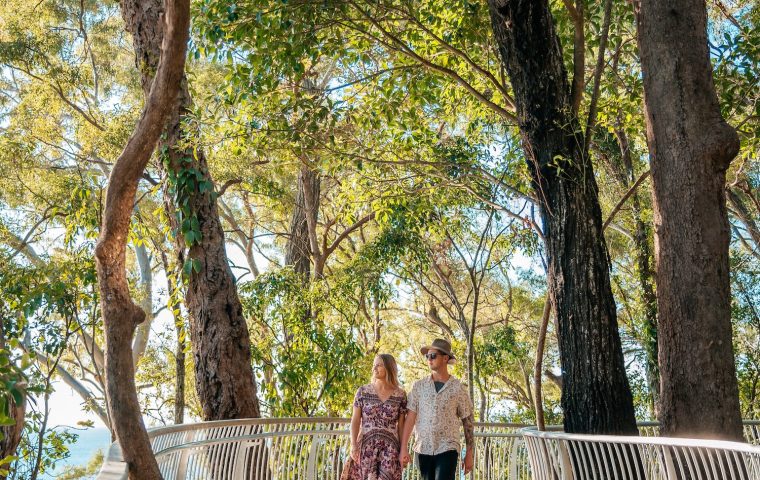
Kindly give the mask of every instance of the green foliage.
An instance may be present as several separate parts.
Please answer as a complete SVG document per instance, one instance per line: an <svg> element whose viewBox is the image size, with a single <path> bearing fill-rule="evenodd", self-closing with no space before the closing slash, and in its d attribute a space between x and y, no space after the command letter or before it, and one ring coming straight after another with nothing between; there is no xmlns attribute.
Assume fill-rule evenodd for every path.
<svg viewBox="0 0 760 480"><path fill-rule="evenodd" d="M760 413L760 301L760 280L760 260L735 249L732 253L732 289L734 293L732 305L732 317L734 324L734 346L737 358L737 375L739 383L739 392L742 408L742 413L745 418L757 418Z"/></svg>
<svg viewBox="0 0 760 480"><path fill-rule="evenodd" d="M3 292L0 307L4 334L8 336L7 350L0 350L0 375L3 395L0 400L3 414L2 424L14 423L8 417L11 399L19 406L23 400L27 405L22 440L13 467L13 478L25 478L39 461L39 471L44 472L54 468L56 463L68 456L68 446L76 441L76 434L66 431L51 430L47 425L47 413L37 409L39 400L51 394L50 373L33 362L43 359L57 363L66 349L69 336L80 327L80 312L88 309L97 299L93 292L96 278L91 254L86 250L78 255L39 267L18 266L7 260L0 276L0 288Z"/></svg>
<svg viewBox="0 0 760 480"><path fill-rule="evenodd" d="M346 308L345 299L329 290L326 285L319 283L304 285L302 278L291 269L287 268L261 276L241 289L246 313L253 321L254 332L252 350L254 361L262 367L264 400L273 416L312 416L322 414L345 414L362 368L346 368L347 365L357 366L367 362L355 341L351 322L337 318L327 319L325 311L329 308L340 311Z"/></svg>
<svg viewBox="0 0 760 480"><path fill-rule="evenodd" d="M74 431L67 429L42 429L45 415L39 412L32 412L31 414L27 414L22 439L17 451L18 460L14 463L9 479L20 480L30 478L33 471L43 474L54 470L59 463L70 457L70 446L76 443L78 436ZM42 444L38 442L42 434ZM41 460L37 468L37 459Z"/></svg>
<svg viewBox="0 0 760 480"><path fill-rule="evenodd" d="M183 159L168 169L168 151L159 152L145 174L152 180L167 170L166 189L178 207L176 219L166 219L160 182L141 182L129 242L146 248L157 280L151 293L170 309L184 339L183 278L203 272L197 258L173 266L174 238L188 249L202 242L198 214L190 207L192 195L212 195L224 219L228 250L246 254L231 253L245 309L261 398L267 415L346 415L356 387L366 382L373 354L387 350L398 357L405 386L428 372L416 350L433 336L450 336L458 353L466 351L465 324L477 313L474 386L478 411L490 420L533 421L532 368L546 285L538 211L511 106L511 95L490 33L487 3L465 0L285 2L202 0L193 4L193 34L187 79L195 103L182 127L195 133L182 141ZM0 278L3 333L8 342L0 351L0 422L7 422L8 400L27 393L43 398L51 389L47 370L34 364L36 351L68 367L83 359L87 370L96 370L78 335L85 331L103 345L92 254L99 229L107 176L140 113L143 96L130 42L115 2L23 0L0 5L0 116ZM751 222L760 220L758 61L760 8L750 1L732 1L732 20L710 4L710 39L715 81L724 114L740 132L743 149L728 174L728 183L747 205L747 220L732 205L732 304L741 402L744 416L759 415L757 244L751 240ZM601 80L597 124L590 146L604 218L649 167L633 6L616 1ZM647 180L617 214L605 233L612 263L612 278L638 415L647 416L651 397L642 366L650 337L634 233L640 221L648 228L646 246L653 252L651 186ZM298 193L298 173L305 166L321 179L316 243L326 262L320 275L302 278L282 262ZM176 334L173 321L158 321L137 373L145 413L158 423L171 422ZM66 453L74 435L44 429L39 405L32 405L20 453L23 466L36 459L39 435L43 438L41 469L49 471ZM585 2L585 78L591 78L601 35L603 3ZM568 70L572 72L574 25L563 3L551 3ZM561 423L559 387L543 378L546 423ZM202 148L215 181L232 185L220 196L191 159ZM560 371L555 333L551 323L544 366L551 372ZM191 358L186 364L188 413L199 416ZM134 299L147 299L134 258L126 257ZM483 275L480 295L474 300L466 262ZM586 81L578 117L586 118L593 85ZM86 408L102 406L103 396L94 388ZM488 254L475 258L484 229ZM466 378L467 363L459 362L453 372ZM621 138L627 139L630 166L622 155ZM567 159L557 158L553 169L570 169ZM71 469L68 478L84 475L88 469ZM15 479L30 474L19 466Z"/></svg>
<svg viewBox="0 0 760 480"><path fill-rule="evenodd" d="M104 452L101 450L97 450L85 466L68 466L56 477L60 480L81 480L94 477L99 471L104 461Z"/></svg>

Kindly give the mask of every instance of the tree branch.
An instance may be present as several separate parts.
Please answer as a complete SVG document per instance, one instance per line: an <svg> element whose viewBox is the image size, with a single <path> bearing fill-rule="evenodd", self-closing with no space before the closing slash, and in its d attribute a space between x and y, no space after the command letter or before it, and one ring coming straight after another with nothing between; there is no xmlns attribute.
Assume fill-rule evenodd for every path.
<svg viewBox="0 0 760 480"><path fill-rule="evenodd" d="M394 44L401 53L423 65L431 70L438 72L452 79L470 93L483 104L506 120L511 122L516 123L517 119L515 115L504 108L491 101L469 83L456 72L450 69L434 63L424 58L418 54L404 42L383 28L377 20L353 1L349 0L349 3L355 7L362 15L386 37ZM367 31L355 25L348 26L358 31L379 41L379 39Z"/></svg>
<svg viewBox="0 0 760 480"><path fill-rule="evenodd" d="M570 0L562 0L567 9L574 24L573 66L573 76L571 90L571 102L573 114L577 116L579 111L585 85L585 43L584 6L582 0L577 0L575 8L572 4Z"/></svg>
<svg viewBox="0 0 760 480"><path fill-rule="evenodd" d="M639 186L650 174L650 170L643 172L633 185L614 207L605 221L602 228L603 231L608 227L618 212L629 198L634 194L636 190Z"/></svg>
<svg viewBox="0 0 760 480"><path fill-rule="evenodd" d="M605 65L605 54L608 40L611 18L612 0L606 0L603 21L602 32L594 75L594 81L592 94L587 121L587 125L585 134L583 155L587 157L590 142L594 128L596 124L598 102L600 91L601 78Z"/></svg>
<svg viewBox="0 0 760 480"><path fill-rule="evenodd" d="M337 248L340 243L344 240L354 231L361 227L368 222L375 218L375 212L372 212L361 219L346 229L327 247L323 253L323 255L325 258L329 256Z"/></svg>
<svg viewBox="0 0 760 480"><path fill-rule="evenodd" d="M189 0L167 0L165 4L162 47L159 64L143 111L137 125L112 170L108 184L103 221L95 255L106 342L106 388L108 405L116 435L121 445L124 459L128 466L131 480L159 480L161 476L145 427L134 381L134 365L131 353L131 342L136 326L145 319L145 312L132 302L126 271L126 242L129 234L132 211L139 181L176 103L183 78L190 23ZM122 2L123 16L129 16L129 6Z"/></svg>
<svg viewBox="0 0 760 480"><path fill-rule="evenodd" d="M66 384L74 390L107 427L110 429L110 420L105 410L98 404L97 400L88 389L59 363L56 363L55 368L56 372ZM41 365L47 367L52 363L47 356L40 352L35 352L36 361Z"/></svg>

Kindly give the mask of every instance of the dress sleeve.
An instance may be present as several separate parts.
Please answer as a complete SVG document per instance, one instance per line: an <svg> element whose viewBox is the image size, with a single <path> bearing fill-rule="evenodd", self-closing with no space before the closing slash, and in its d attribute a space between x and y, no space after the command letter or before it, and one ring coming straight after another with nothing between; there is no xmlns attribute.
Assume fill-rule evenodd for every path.
<svg viewBox="0 0 760 480"><path fill-rule="evenodd" d="M353 407L362 409L363 405L363 387L359 387L355 395L354 401L353 403Z"/></svg>
<svg viewBox="0 0 760 480"><path fill-rule="evenodd" d="M402 395L400 406L399 415L406 415L408 411L408 401L406 392L402 389L401 391Z"/></svg>

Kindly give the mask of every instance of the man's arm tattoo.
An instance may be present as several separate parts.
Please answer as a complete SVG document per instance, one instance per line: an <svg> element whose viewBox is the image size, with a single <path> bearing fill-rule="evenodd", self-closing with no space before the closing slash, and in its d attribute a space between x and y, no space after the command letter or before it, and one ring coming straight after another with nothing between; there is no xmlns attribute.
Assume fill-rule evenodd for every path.
<svg viewBox="0 0 760 480"><path fill-rule="evenodd" d="M465 443L468 449L474 446L474 415L472 414L467 417L462 419L463 428L464 428Z"/></svg>

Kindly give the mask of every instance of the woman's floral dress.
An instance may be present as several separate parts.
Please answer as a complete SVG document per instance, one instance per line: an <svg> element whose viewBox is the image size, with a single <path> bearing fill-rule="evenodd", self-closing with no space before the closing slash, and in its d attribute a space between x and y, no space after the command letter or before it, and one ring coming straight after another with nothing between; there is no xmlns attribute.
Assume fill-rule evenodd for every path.
<svg viewBox="0 0 760 480"><path fill-rule="evenodd" d="M358 462L353 462L349 476L349 480L400 480L402 476L402 471L399 459L399 453L398 422L401 415L405 415L407 411L407 397L405 392L400 388L393 392L389 398L383 403L372 385L368 384L361 387L357 391L353 406L361 409L361 428L359 438L360 457Z"/></svg>

